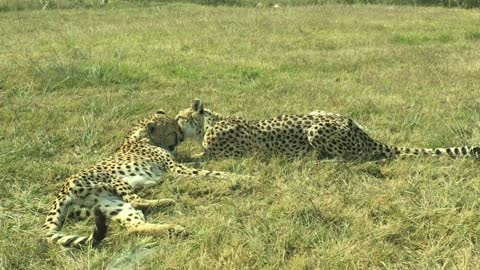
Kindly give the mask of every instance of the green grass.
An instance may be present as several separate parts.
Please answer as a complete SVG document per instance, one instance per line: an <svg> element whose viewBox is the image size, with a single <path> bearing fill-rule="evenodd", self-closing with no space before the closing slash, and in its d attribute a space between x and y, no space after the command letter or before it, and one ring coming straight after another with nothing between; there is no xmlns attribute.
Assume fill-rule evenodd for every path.
<svg viewBox="0 0 480 270"><path fill-rule="evenodd" d="M56 9L96 8L100 7L113 8L120 6L138 6L145 7L160 6L171 3L188 3L209 6L225 6L270 8L276 5L283 6L302 6L332 4L360 4L403 5L426 6L435 6L469 8L476 8L480 7L480 0L261 0L179 0L86 0L0 0L0 12L39 9L43 10Z"/></svg>
<svg viewBox="0 0 480 270"><path fill-rule="evenodd" d="M182 241L128 235L118 226L113 226L100 250L63 250L47 246L40 238L40 229L50 204L65 178L110 154L121 141L130 123L161 107L172 115L189 105L193 98L200 97L212 110L254 118L272 117L282 113L305 113L316 109L348 114L368 128L369 134L383 142L400 146L436 147L480 144L479 43L480 16L478 12L458 9L372 6L307 6L272 8L219 7L188 4L168 4L139 7L131 4L116 3L103 8L56 10L31 10L4 12L0 21L0 218L0 269L104 269L116 263L118 257L144 246L153 247L143 258L137 252L137 269L475 269L480 267L479 165L477 161L426 158L398 160L382 164L365 163L321 163L307 157L292 162L279 158L266 159L254 157L237 160L211 161L204 167L259 176L250 180L177 179L167 175L164 185L140 193L147 198L176 198L177 207L148 215L152 222L175 222L188 228L193 235ZM92 222L70 223L64 230L86 234L91 231ZM186 142L179 150L183 156L198 152L199 147Z"/></svg>

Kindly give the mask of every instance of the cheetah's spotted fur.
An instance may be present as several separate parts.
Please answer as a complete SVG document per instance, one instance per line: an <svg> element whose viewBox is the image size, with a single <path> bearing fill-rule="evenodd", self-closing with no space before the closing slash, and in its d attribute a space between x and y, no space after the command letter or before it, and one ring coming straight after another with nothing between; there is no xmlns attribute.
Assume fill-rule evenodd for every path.
<svg viewBox="0 0 480 270"><path fill-rule="evenodd" d="M84 170L72 176L67 179L52 205L43 228L45 232L45 237L51 242L66 246L95 245L105 236L106 224L105 217L111 220L117 221L127 229L129 233L135 233L159 235L176 235L185 233L184 227L174 224L154 224L146 223L143 213L139 210L150 207L171 205L175 202L170 199L148 200L141 198L133 192L135 188L158 184L162 175L167 172L171 172L177 175L225 177L228 174L221 172L192 169L177 162L167 150L173 150L183 139L182 132L174 119L166 115L162 110L137 123L129 132L124 142L113 155L94 166ZM94 234L88 237L60 233L66 214L73 212L81 216L88 216L95 213L97 229Z"/></svg>
<svg viewBox="0 0 480 270"><path fill-rule="evenodd" d="M439 148L432 149L428 148L405 148L385 145L373 139L366 133L350 118L339 114L316 111L303 115L283 115L273 119L263 120L248 120L238 117L224 116L204 108L200 101L196 98L190 107L180 112L175 118L183 131L185 138L192 138L202 143L204 151L203 156L210 158L234 158L244 156L255 152L269 155L274 154L282 154L292 158L315 150L320 157L335 158L350 160L358 159L367 160L375 160L406 155L444 155L452 157L472 156L478 159L480 154L480 147L461 147Z"/></svg>

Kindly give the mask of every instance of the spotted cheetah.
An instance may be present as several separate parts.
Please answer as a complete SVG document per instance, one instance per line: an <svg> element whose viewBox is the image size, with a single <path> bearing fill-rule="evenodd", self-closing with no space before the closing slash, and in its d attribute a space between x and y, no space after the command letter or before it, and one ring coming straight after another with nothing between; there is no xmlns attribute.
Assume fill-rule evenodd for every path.
<svg viewBox="0 0 480 270"><path fill-rule="evenodd" d="M260 153L270 155L279 153L291 158L316 150L320 158L337 158L343 160L377 160L408 155L426 155L439 156L443 155L454 157L472 156L479 160L480 156L480 147L423 148L409 148L389 146L373 139L366 133L350 118L339 114L320 111L316 111L303 115L283 115L273 119L263 120L247 120L240 117L224 116L204 108L200 100L195 99L190 108L180 111L176 119L183 132L185 138L192 138L203 145L204 152L198 158L203 157L216 159L223 158L235 158L254 153Z"/></svg>
<svg viewBox="0 0 480 270"><path fill-rule="evenodd" d="M170 199L147 200L140 197L133 191L140 187L151 186L159 183L163 174L169 172L179 175L225 177L227 173L189 168L177 162L170 153L184 138L181 130L174 119L166 115L164 111L160 111L143 119L130 130L123 143L112 156L105 159L93 167L83 170L67 179L52 205L43 228L48 241L67 247L78 247L86 245L96 245L105 236L106 228L105 220L109 219L118 222L125 227L129 233L157 235L185 235L185 229L181 226L174 224L155 224L147 223L141 209L165 206L174 204L174 200ZM94 212L97 229L89 237L64 234L60 232L67 214L72 213L81 217L89 216Z"/></svg>

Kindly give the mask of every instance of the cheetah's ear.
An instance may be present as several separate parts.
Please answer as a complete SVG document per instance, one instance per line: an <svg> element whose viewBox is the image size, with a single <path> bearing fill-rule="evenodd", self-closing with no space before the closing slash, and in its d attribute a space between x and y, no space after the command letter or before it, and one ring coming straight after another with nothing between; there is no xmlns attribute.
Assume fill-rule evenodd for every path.
<svg viewBox="0 0 480 270"><path fill-rule="evenodd" d="M166 114L164 110L161 109L156 112L158 114Z"/></svg>
<svg viewBox="0 0 480 270"><path fill-rule="evenodd" d="M203 106L200 100L201 99L196 98L192 103L192 109L196 112L201 113L199 114L203 114L204 110Z"/></svg>

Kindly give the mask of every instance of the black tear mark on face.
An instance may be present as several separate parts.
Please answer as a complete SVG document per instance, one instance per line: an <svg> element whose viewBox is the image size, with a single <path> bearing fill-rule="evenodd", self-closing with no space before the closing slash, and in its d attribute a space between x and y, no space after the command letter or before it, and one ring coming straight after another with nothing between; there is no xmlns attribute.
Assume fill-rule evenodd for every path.
<svg viewBox="0 0 480 270"><path fill-rule="evenodd" d="M153 124L149 124L148 127L149 134L153 134L154 133L156 128Z"/></svg>

